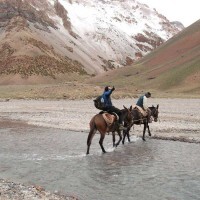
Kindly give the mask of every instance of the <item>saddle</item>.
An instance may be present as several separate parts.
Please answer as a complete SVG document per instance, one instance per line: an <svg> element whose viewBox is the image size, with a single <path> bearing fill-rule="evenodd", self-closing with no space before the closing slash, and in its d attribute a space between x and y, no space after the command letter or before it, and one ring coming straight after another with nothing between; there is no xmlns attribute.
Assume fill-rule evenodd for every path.
<svg viewBox="0 0 200 200"><path fill-rule="evenodd" d="M133 108L137 110L140 114L142 118L145 117L147 117L147 112L146 112L140 107L136 105L133 105Z"/></svg>
<svg viewBox="0 0 200 200"><path fill-rule="evenodd" d="M111 113L106 112L102 112L104 113L101 113L105 121L109 127L113 125L114 123L114 122L118 121L119 118L117 114L115 113L109 114Z"/></svg>

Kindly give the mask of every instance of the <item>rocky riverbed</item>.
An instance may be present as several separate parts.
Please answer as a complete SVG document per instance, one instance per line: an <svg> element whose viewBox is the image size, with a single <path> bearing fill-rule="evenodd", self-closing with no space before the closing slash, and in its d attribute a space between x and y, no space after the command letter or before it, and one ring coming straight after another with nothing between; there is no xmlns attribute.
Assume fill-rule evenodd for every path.
<svg viewBox="0 0 200 200"><path fill-rule="evenodd" d="M100 111L94 107L92 99L90 100L61 100L57 101L39 100L20 100L0 101L0 119L9 120L20 121L26 124L47 127L77 131L84 131L88 132L90 118ZM159 121L149 124L154 138L172 139L173 141L176 138L184 141L199 142L200 138L200 116L199 111L200 99L156 99L153 98L149 99L149 106L159 104ZM123 108L123 105L129 107L136 102L136 99L122 99L120 100L113 100L114 105L119 108ZM143 128L142 126L135 126L131 133L140 136Z"/></svg>
<svg viewBox="0 0 200 200"><path fill-rule="evenodd" d="M43 100L12 100L8 101L2 100L0 102L0 128L16 126L38 126L85 132L89 132L89 122L93 115L99 112L94 106L92 100L61 100L57 101ZM156 139L175 140L185 142L200 143L200 116L199 111L200 99L155 99L153 98L149 100L149 106L159 104L159 121L149 125L152 133L152 138ZM16 200L31 199L78 199L75 197L64 196L57 193L53 194L44 190L41 186L27 186L0 179L0 200L14 199ZM120 100L113 100L113 104L117 107L121 108L124 106L129 107L135 103L136 99L122 99ZM142 134L143 126L136 126L131 130L131 134L140 137Z"/></svg>
<svg viewBox="0 0 200 200"><path fill-rule="evenodd" d="M1 179L0 180L0 200L51 200L76 200L77 198L75 197L63 195L61 194L51 193L47 191L45 191L45 189L39 186L27 186L9 181Z"/></svg>

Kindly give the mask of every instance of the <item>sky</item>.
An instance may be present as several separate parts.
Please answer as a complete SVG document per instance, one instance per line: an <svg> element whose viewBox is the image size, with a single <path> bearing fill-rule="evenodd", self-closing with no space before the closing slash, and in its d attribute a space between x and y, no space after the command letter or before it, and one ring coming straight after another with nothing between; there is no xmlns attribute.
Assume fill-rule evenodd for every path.
<svg viewBox="0 0 200 200"><path fill-rule="evenodd" d="M159 13L164 15L168 19L171 21L179 21L186 27L190 25L199 19L200 19L200 0L138 0L138 1L146 4L156 9Z"/></svg>

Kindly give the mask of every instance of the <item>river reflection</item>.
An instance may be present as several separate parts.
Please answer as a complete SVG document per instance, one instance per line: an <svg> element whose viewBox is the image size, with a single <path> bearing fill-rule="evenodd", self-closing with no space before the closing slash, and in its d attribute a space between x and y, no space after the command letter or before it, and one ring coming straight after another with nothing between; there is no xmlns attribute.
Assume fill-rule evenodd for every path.
<svg viewBox="0 0 200 200"><path fill-rule="evenodd" d="M101 200L120 200L124 199L133 200L133 199L140 200L152 199L156 200L165 199L174 199L178 200L199 199L200 193L200 155L200 144L193 144L177 142L153 140L147 139L146 143L139 139L133 139L132 143L121 145L115 149L112 148L111 134L104 139L104 146L110 152L106 154L102 154L98 141L100 135L95 135L91 147L91 155L86 156L86 142L88 133L80 132L69 132L57 129L51 129L36 127L6 127L0 130L0 168L1 178L9 179L18 182L41 185L47 189L53 191L57 190L69 194L75 194L81 199L85 199L92 200L96 199Z"/></svg>

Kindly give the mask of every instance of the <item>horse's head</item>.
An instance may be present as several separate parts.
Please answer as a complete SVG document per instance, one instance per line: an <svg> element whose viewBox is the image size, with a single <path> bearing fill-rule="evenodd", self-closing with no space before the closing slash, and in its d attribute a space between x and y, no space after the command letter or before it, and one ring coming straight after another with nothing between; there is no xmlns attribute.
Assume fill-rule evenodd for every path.
<svg viewBox="0 0 200 200"><path fill-rule="evenodd" d="M132 109L133 109L131 105L129 109L124 106L123 105L125 112L124 122L127 124L128 128L130 126L132 126L133 120L132 113Z"/></svg>
<svg viewBox="0 0 200 200"><path fill-rule="evenodd" d="M151 115L156 123L158 121L158 117L159 111L158 112L159 105L159 103L156 107L152 106L151 108L150 106L151 113Z"/></svg>

